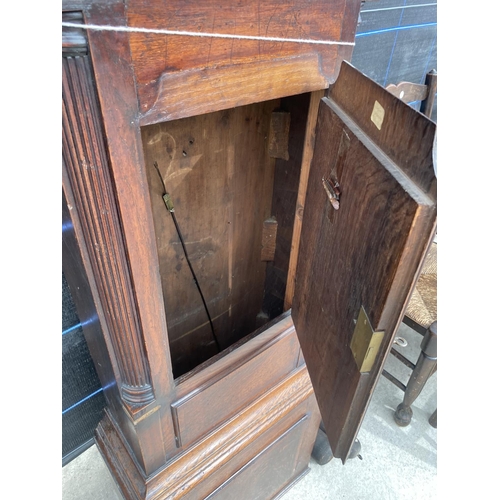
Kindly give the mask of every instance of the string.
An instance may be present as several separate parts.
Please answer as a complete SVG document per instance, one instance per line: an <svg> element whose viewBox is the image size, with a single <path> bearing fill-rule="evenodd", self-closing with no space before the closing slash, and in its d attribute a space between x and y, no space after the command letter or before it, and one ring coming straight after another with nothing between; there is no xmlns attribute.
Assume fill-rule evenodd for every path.
<svg viewBox="0 0 500 500"><path fill-rule="evenodd" d="M308 39L288 38L244 35L240 35L217 33L196 32L160 29L155 29L135 27L118 26L98 25L62 22L62 27L68 27L79 28L89 30L102 31L150 33L155 34L160 34L184 36L216 38L230 39L263 41L283 42L312 44L335 45L340 45L355 46L354 42Z"/></svg>

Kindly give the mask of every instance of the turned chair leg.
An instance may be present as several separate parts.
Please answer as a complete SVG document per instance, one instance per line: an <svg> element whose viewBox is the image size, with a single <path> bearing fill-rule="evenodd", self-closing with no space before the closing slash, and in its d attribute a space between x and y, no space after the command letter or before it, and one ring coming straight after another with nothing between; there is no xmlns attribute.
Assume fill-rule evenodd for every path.
<svg viewBox="0 0 500 500"><path fill-rule="evenodd" d="M405 390L403 402L399 404L394 414L394 419L398 426L404 427L410 424L413 413L411 407L413 403L419 395L428 379L435 371L437 364L437 321L430 325L421 343L421 353Z"/></svg>

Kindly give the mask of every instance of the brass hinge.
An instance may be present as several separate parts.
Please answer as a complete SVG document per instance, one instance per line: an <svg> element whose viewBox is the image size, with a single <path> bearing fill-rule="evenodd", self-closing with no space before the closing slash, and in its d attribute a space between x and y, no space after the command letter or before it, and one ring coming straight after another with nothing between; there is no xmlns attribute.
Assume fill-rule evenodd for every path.
<svg viewBox="0 0 500 500"><path fill-rule="evenodd" d="M372 368L380 347L384 335L384 331L374 331L370 323L369 319L363 306L361 307L351 342L350 347L359 370L362 373L370 372Z"/></svg>

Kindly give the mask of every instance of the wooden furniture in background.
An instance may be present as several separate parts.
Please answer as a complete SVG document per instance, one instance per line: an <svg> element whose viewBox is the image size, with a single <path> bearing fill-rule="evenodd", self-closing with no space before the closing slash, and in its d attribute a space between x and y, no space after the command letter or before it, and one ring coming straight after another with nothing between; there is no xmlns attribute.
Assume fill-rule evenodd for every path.
<svg viewBox="0 0 500 500"><path fill-rule="evenodd" d="M399 353L397 357L412 369L409 380L404 389L404 399L398 406L394 414L395 422L400 426L406 426L410 424L413 414L411 406L420 394L430 376L437 370L437 243L433 242L426 257L415 288L405 312L404 322L423 336L421 344L421 352L415 365ZM430 418L431 425L437 427L437 413L435 412Z"/></svg>
<svg viewBox="0 0 500 500"><path fill-rule="evenodd" d="M405 392L404 399L394 413L395 422L400 426L406 426L410 424L412 416L411 405L421 392L427 380L437 370L437 243L433 242L428 251L416 286L405 311L404 322L424 337L421 344L421 351L416 365L394 348L390 348L393 355L412 370L408 384L404 384L384 369L382 374ZM432 70L427 73L424 85L407 82L402 82L396 85L392 84L386 87L389 92L406 103L420 102L420 112L430 119L433 113L437 87L437 70ZM437 411L428 419L433 427L437 426Z"/></svg>
<svg viewBox="0 0 500 500"><path fill-rule="evenodd" d="M436 182L432 165L433 123L411 109L349 65L359 9L358 2L329 1L249 2L234 9L234 2L209 3L149 0L64 0L63 20L85 24L91 29L63 28L63 187L102 331L100 338L88 340L109 408L96 433L96 443L126 499L274 498L306 473L321 414L335 457L347 459L436 222ZM337 46L279 41L188 37L157 32L102 30L94 26L162 29L337 41ZM187 254L211 315L208 319L187 258Z"/></svg>
<svg viewBox="0 0 500 500"><path fill-rule="evenodd" d="M437 71L433 69L426 74L425 83L423 84L419 84L408 82L401 82L397 84L389 84L386 88L389 92L400 99L405 103L420 102L419 111L429 118L431 118L434 107L437 89Z"/></svg>
<svg viewBox="0 0 500 500"><path fill-rule="evenodd" d="M421 345L421 352L405 389L403 401L399 404L394 414L394 419L398 426L403 427L408 426L411 422L413 411L411 406L420 394L430 376L437 370L437 321L434 321L428 328L424 335ZM437 409L429 418L429 422L433 427L437 428Z"/></svg>

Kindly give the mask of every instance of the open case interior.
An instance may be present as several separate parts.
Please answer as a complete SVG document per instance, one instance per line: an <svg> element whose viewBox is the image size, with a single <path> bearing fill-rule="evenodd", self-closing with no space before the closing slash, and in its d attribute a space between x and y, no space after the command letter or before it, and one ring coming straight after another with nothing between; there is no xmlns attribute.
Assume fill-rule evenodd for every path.
<svg viewBox="0 0 500 500"><path fill-rule="evenodd" d="M283 312L295 212L310 95L307 93L146 126L141 129L154 225L174 378L179 377L259 328ZM164 201L165 190L173 204L175 220ZM200 294L189 263L201 290Z"/></svg>

